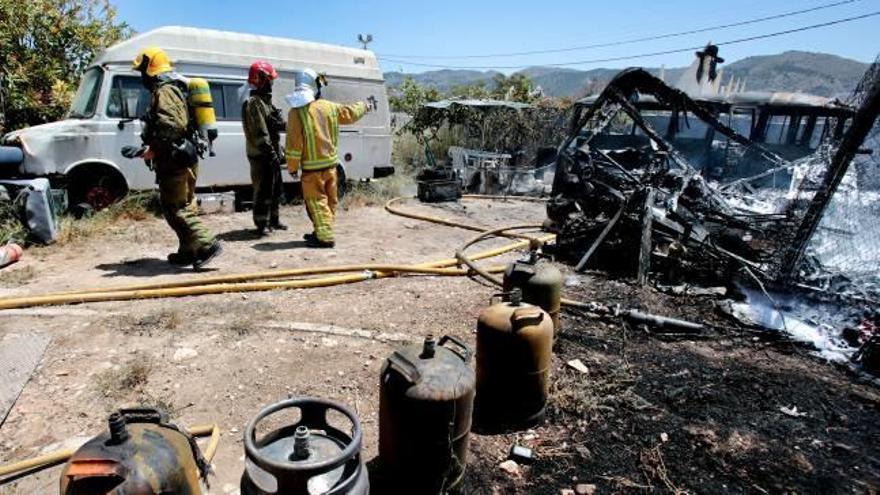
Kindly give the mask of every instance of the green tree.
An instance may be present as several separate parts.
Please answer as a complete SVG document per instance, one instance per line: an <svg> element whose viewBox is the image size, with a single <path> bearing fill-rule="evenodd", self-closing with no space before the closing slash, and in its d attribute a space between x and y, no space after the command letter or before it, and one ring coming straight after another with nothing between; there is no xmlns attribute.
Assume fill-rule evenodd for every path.
<svg viewBox="0 0 880 495"><path fill-rule="evenodd" d="M449 93L450 97L454 98L475 99L487 99L492 97L491 93L482 80L474 83L466 85L457 85L450 88Z"/></svg>
<svg viewBox="0 0 880 495"><path fill-rule="evenodd" d="M389 97L390 105L393 111L402 112L406 113L410 115L415 115L418 110L424 103L435 101L442 99L441 93L435 88L420 85L412 77L407 77L401 84L396 93Z"/></svg>
<svg viewBox="0 0 880 495"><path fill-rule="evenodd" d="M506 76L502 74L497 74L494 79L495 88L492 92L492 96L497 99L527 103L531 103L539 98L537 92L533 89L531 80L526 74L516 73L510 76Z"/></svg>
<svg viewBox="0 0 880 495"><path fill-rule="evenodd" d="M116 19L116 9L106 0L0 0L0 114L5 115L5 123L0 120L0 127L9 130L59 119L65 114L75 93L79 77L90 62L102 49L128 37L132 32L128 25Z"/></svg>

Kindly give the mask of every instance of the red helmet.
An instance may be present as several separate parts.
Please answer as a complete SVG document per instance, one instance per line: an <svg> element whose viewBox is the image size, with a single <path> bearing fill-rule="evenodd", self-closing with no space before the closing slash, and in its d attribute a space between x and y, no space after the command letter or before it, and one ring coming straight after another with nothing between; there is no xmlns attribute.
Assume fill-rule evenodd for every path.
<svg viewBox="0 0 880 495"><path fill-rule="evenodd" d="M257 61L250 66L248 77L248 83L258 87L261 83L260 74L264 74L269 81L278 78L278 74L272 65L265 61Z"/></svg>

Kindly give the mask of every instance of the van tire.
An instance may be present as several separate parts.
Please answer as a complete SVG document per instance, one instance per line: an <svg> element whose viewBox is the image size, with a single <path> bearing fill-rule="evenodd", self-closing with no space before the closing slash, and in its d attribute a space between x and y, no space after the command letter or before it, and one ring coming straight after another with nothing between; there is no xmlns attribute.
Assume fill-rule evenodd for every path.
<svg viewBox="0 0 880 495"><path fill-rule="evenodd" d="M68 192L70 199L70 204L77 204L84 203L90 205L95 211L99 211L122 199L128 192L127 184L119 172L107 165L96 164L92 165L81 165L68 174Z"/></svg>

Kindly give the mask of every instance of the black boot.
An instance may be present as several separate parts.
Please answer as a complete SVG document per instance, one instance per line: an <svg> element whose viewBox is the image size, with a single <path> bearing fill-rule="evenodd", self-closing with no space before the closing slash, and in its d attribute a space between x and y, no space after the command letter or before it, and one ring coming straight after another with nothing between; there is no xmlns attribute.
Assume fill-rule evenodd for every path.
<svg viewBox="0 0 880 495"><path fill-rule="evenodd" d="M288 226L276 220L271 224L271 228L275 230L283 231L287 231L288 230Z"/></svg>
<svg viewBox="0 0 880 495"><path fill-rule="evenodd" d="M209 247L205 248L197 253L193 262L193 267L197 270L207 265L209 262L222 253L222 246L216 239Z"/></svg>
<svg viewBox="0 0 880 495"><path fill-rule="evenodd" d="M306 240L306 246L313 248L335 248L335 241L324 241L320 240L316 237L308 237Z"/></svg>
<svg viewBox="0 0 880 495"><path fill-rule="evenodd" d="M303 240L308 241L306 242L318 240L317 239L316 234L313 232L309 233L307 233L303 235Z"/></svg>
<svg viewBox="0 0 880 495"><path fill-rule="evenodd" d="M268 235L271 231L271 229L265 225L258 225L256 228L256 235L259 237L264 237Z"/></svg>
<svg viewBox="0 0 880 495"><path fill-rule="evenodd" d="M194 261L194 257L190 254L179 252L175 252L167 255L167 260L171 265L181 267L191 265Z"/></svg>

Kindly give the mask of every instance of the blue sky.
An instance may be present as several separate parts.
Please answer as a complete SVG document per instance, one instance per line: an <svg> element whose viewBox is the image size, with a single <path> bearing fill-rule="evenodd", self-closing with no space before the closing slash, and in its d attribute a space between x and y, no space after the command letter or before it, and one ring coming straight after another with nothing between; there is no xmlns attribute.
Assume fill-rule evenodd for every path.
<svg viewBox="0 0 880 495"><path fill-rule="evenodd" d="M184 25L286 37L358 47L357 33L371 33L375 40L370 46L380 57L383 69L419 72L433 68L389 61L390 55L413 55L407 61L456 66L526 66L589 60L677 49L752 36L880 11L880 0L864 0L796 16L705 33L620 46L556 53L509 57L432 59L425 57L494 54L571 47L691 30L829 4L835 0L734 0L709 2L692 0L642 1L558 0L554 2L526 1L470 1L454 0L427 2L396 0L379 2L339 0L300 1L182 0L111 0L118 8L120 18L141 32L163 25ZM831 53L867 62L880 53L880 16L844 24L720 48L728 62L752 55L779 53L791 49ZM689 64L693 56L689 52L622 61L582 64L571 68L622 67L635 65L675 67Z"/></svg>

